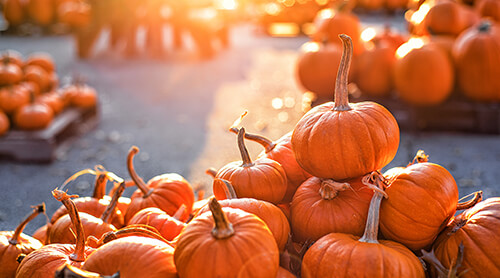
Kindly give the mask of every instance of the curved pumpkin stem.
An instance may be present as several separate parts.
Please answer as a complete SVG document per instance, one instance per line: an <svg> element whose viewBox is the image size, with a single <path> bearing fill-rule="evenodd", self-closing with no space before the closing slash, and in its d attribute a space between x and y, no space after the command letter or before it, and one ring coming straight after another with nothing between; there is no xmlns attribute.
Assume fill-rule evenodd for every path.
<svg viewBox="0 0 500 278"><path fill-rule="evenodd" d="M83 226L80 219L78 211L75 204L71 199L79 196L77 195L68 195L66 192L56 189L52 191L52 195L65 206L71 219L72 224L75 230L76 237L75 252L68 257L72 260L79 262L83 262L85 259L85 236Z"/></svg>
<svg viewBox="0 0 500 278"><path fill-rule="evenodd" d="M109 223L109 220L113 218L116 212L116 208L119 199L123 193L126 187L126 183L122 182L117 188L114 193L110 202L101 216L101 221L102 219L104 223Z"/></svg>
<svg viewBox="0 0 500 278"><path fill-rule="evenodd" d="M250 157L247 149L244 143L245 130L243 127L239 129L238 136L238 148L239 148L242 159L242 163L241 167L249 167L253 166L253 164Z"/></svg>
<svg viewBox="0 0 500 278"><path fill-rule="evenodd" d="M209 207L212 213L214 222L214 227L212 231L212 235L217 239L224 239L230 237L234 234L234 230L231 223L228 220L220 205L215 198L211 198L209 202Z"/></svg>
<svg viewBox="0 0 500 278"><path fill-rule="evenodd" d="M207 169L206 168L205 173L209 175L213 178L215 178L217 174L217 170L215 168L211 167Z"/></svg>
<svg viewBox="0 0 500 278"><path fill-rule="evenodd" d="M185 213L186 209L186 205L184 204L182 204L177 210L172 217L175 218L175 219L180 221L180 220Z"/></svg>
<svg viewBox="0 0 500 278"><path fill-rule="evenodd" d="M422 163L430 161L429 160L429 156L423 151L425 150L418 150L417 153L413 159L407 166L407 167L417 163Z"/></svg>
<svg viewBox="0 0 500 278"><path fill-rule="evenodd" d="M482 201L483 193L482 191L478 191L470 194L461 198L459 201L460 201L471 196L473 196L473 198L471 200L463 202L457 204L457 210L463 210L468 209L474 206L479 202Z"/></svg>
<svg viewBox="0 0 500 278"><path fill-rule="evenodd" d="M213 182L214 186L213 184L214 189L216 186L216 184L219 184L222 188L226 197L226 199L236 199L238 198L234 188L230 182L224 179L216 178L215 178Z"/></svg>
<svg viewBox="0 0 500 278"><path fill-rule="evenodd" d="M32 206L33 211L18 225L11 238L8 240L10 244L14 245L18 244L20 235L21 235L26 225L39 214L41 213L45 213L45 203L43 203L36 206Z"/></svg>
<svg viewBox="0 0 500 278"><path fill-rule="evenodd" d="M135 235L138 236L148 237L152 238L157 239L168 244L172 247L172 243L166 239L162 237L156 229L147 225L138 224L134 225L130 225L126 227L116 231L112 231L105 233L99 240L92 236L88 238L87 241L91 247L97 248L111 241L116 239Z"/></svg>
<svg viewBox="0 0 500 278"><path fill-rule="evenodd" d="M334 109L336 111L348 111L352 109L349 105L348 94L348 75L352 57L353 48L352 44L352 40L349 36L344 34L340 34L339 37L342 41L343 49L342 55L337 75L335 88L334 99L335 104Z"/></svg>
<svg viewBox="0 0 500 278"><path fill-rule="evenodd" d="M132 146L127 157L127 167L130 175L132 179L136 185L141 191L143 194L143 198L145 198L149 196L153 191L153 189L149 189L146 184L143 180L136 172L133 163L133 157L139 152L139 148L135 146Z"/></svg>
<svg viewBox="0 0 500 278"><path fill-rule="evenodd" d="M324 200L331 200L335 198L341 190L342 191L343 191L350 188L352 189L349 183L340 183L335 181L331 179L323 179L320 188L319 193Z"/></svg>
<svg viewBox="0 0 500 278"><path fill-rule="evenodd" d="M388 198L387 197L387 193L384 192L383 176L377 171L376 171L363 177L362 182L366 185L374 190L374 194L371 200L369 208L365 230L363 236L359 240L360 242L375 243L379 243L377 239L378 238L379 220L379 215L381 202L384 197Z"/></svg>
<svg viewBox="0 0 500 278"><path fill-rule="evenodd" d="M275 148L276 144L276 143L269 139L263 136L255 134L247 133L245 133L245 139L247 139L258 143L264 147L265 149L265 153L269 153L270 152ZM237 128L233 127L229 129L231 130L230 131L236 134L238 134L239 130Z"/></svg>
<svg viewBox="0 0 500 278"><path fill-rule="evenodd" d="M464 254L464 246L462 242L461 242L458 247L457 257L455 261L450 263L450 268L446 269L435 255L434 248L429 252L422 249L422 255L420 258L429 264L434 267L438 274L437 277L444 277L449 278L458 277L462 277L468 270L463 271L460 273L458 273L458 269L462 266Z"/></svg>

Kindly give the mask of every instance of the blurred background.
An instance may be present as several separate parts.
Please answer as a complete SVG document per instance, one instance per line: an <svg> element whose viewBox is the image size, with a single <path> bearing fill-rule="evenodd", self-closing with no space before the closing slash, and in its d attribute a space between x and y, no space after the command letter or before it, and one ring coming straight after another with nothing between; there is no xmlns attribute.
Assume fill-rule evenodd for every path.
<svg viewBox="0 0 500 278"><path fill-rule="evenodd" d="M240 158L235 135L227 130L245 110L249 114L239 123L249 132L261 134L274 141L292 130L301 116L315 105L332 100L337 70L342 50L337 35L344 32L353 38L354 56L349 77L351 101L373 100L387 107L397 119L401 130L401 140L397 156L386 168L406 165L420 149L424 149L432 162L443 165L456 179L462 196L483 189L486 198L499 195L500 165L500 34L496 23L500 18L500 0L455 1L371 0L348 1L298 0L1 0L0 49L2 60L0 67L0 129L0 230L12 229L29 210L29 206L45 201L49 215L60 205L49 193L74 173L100 165L126 179L130 179L125 165L128 151L133 144L141 148L135 162L137 172L146 180L163 173L177 173L183 176L198 190L206 190L205 196L210 195L212 178L204 173L208 167L219 168ZM81 176L67 187L70 193L91 196L94 176ZM19 116L22 106L36 103L51 107L50 111L37 107L38 113ZM467 50L471 38L480 37L483 51ZM263 150L262 146L248 141L247 146L253 159ZM36 219L37 223L25 228L28 233L44 223L45 219ZM133 189L129 188L124 195L130 196Z"/></svg>

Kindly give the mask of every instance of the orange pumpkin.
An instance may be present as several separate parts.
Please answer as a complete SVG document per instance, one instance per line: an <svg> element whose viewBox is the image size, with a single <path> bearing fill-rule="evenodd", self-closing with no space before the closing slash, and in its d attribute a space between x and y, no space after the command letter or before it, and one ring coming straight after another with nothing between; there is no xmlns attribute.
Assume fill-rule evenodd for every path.
<svg viewBox="0 0 500 278"><path fill-rule="evenodd" d="M0 86L11 85L13 85L21 81L23 77L23 74L21 68L17 65L13 63L5 62L8 60L4 58L3 62L0 62Z"/></svg>
<svg viewBox="0 0 500 278"><path fill-rule="evenodd" d="M0 110L4 111L6 114L11 115L17 110L21 107L29 103L30 99L30 95L28 91L25 87L17 85L19 86L15 86L0 88Z"/></svg>
<svg viewBox="0 0 500 278"><path fill-rule="evenodd" d="M14 277L17 268L19 264L16 259L21 254L28 254L42 247L43 245L40 241L27 235L22 233L26 225L39 214L45 212L45 204L41 204L33 207L33 212L23 221L22 221L15 231L4 231L0 232L0 277Z"/></svg>
<svg viewBox="0 0 500 278"><path fill-rule="evenodd" d="M403 244L412 250L417 251L430 246L447 222L455 213L458 202L458 188L452 175L444 168L437 164L426 162L413 163L405 168L399 168L392 170L392 174L386 176L390 179L386 192L388 198L382 201L380 216L380 229L385 238L396 241Z"/></svg>
<svg viewBox="0 0 500 278"><path fill-rule="evenodd" d="M352 54L352 46L350 38L345 35L340 35L344 45L344 52L337 77L335 95L335 102L328 102L315 107L304 115L294 128L291 141L297 162L309 173L315 176L323 178L329 178L339 181L361 176L385 166L394 158L399 144L399 128L397 122L389 111L379 104L372 102L361 102L352 104L348 103L347 75ZM343 136L338 136L341 132Z"/></svg>
<svg viewBox="0 0 500 278"><path fill-rule="evenodd" d="M457 36L464 30L474 24L476 20L474 15L466 7L459 3L451 0L441 0L431 7L423 22L424 26L428 29L431 34L444 34Z"/></svg>
<svg viewBox="0 0 500 278"><path fill-rule="evenodd" d="M315 241L327 234L332 233L343 233L361 236L364 230L369 204L373 194L372 190L370 190L361 182L361 178L357 178L343 183L338 183L328 179L323 179L316 177L311 177L299 187L293 198L291 206L291 222L293 234L293 238L295 242Z"/></svg>
<svg viewBox="0 0 500 278"><path fill-rule="evenodd" d="M397 95L405 102L422 106L430 106L439 104L443 102L448 98L452 91L454 86L454 70L453 65L447 54L437 46L432 43L426 43L417 39L412 39L407 43L403 44L397 51L397 58L394 67L394 80Z"/></svg>
<svg viewBox="0 0 500 278"><path fill-rule="evenodd" d="M497 23L500 22L500 2L495 0L483 0L479 1L478 1L474 4L476 12L483 18L489 18Z"/></svg>
<svg viewBox="0 0 500 278"><path fill-rule="evenodd" d="M498 217L500 210L500 198L496 197L487 199L456 216L449 222L446 228L435 241L433 248L436 257L446 269L450 269L458 255L459 245L463 243L463 260L457 270L458 274L462 273L464 277L496 277L500 276L500 258L494 255L500 245L500 236L498 232L500 228L500 221Z"/></svg>
<svg viewBox="0 0 500 278"><path fill-rule="evenodd" d="M15 112L13 120L16 127L23 130L38 130L46 128L52 123L54 117L54 113L51 108L47 105L42 103L36 103L32 102L34 103L27 104L21 107Z"/></svg>
<svg viewBox="0 0 500 278"><path fill-rule="evenodd" d="M171 216L166 213L159 208L151 207L143 209L136 213L131 219L127 225L143 224L156 228L163 237L168 240L173 240L182 230L186 225L186 224L178 219L182 216L186 208L183 204L175 214Z"/></svg>
<svg viewBox="0 0 500 278"><path fill-rule="evenodd" d="M57 6L57 15L59 22L66 24L71 27L77 28L81 28L85 27L89 25L91 21L91 7L89 3L82 1L66 1Z"/></svg>
<svg viewBox="0 0 500 278"><path fill-rule="evenodd" d="M360 55L357 60L357 75L356 84L363 94L376 97L387 96L391 93L394 87L393 74L394 65L396 60L395 57L395 49L387 43L380 42L382 43L375 43L374 47L369 48Z"/></svg>
<svg viewBox="0 0 500 278"><path fill-rule="evenodd" d="M62 112L65 107L65 104L63 98L62 100L62 96L55 91L45 93L37 97L35 101L38 102L42 103L50 107L54 113L56 115Z"/></svg>
<svg viewBox="0 0 500 278"><path fill-rule="evenodd" d="M241 197L252 198L263 200L276 204L280 202L285 195L287 188L287 181L286 174L282 166L276 161L266 158L262 158L252 161L245 146L244 142L245 128L240 128L238 135L238 146L243 161L231 162L220 169L217 173L216 178L227 180L233 185L237 196ZM219 201L226 198L225 192L216 187L214 190L214 194Z"/></svg>
<svg viewBox="0 0 500 278"><path fill-rule="evenodd" d="M6 20L9 25L9 27L16 26L22 24L25 20L25 6L22 0L6 0L2 3L3 5L2 10L4 19Z"/></svg>
<svg viewBox="0 0 500 278"><path fill-rule="evenodd" d="M301 273L301 277L307 278L322 277L425 277L425 273L422 265L418 258L409 250L399 243L388 240L378 240L378 215L381 210L380 203L384 195L380 192L375 192L371 201L368 214L365 231L362 237L347 234L337 233L331 233L321 238L312 245L305 254L302 262Z"/></svg>
<svg viewBox="0 0 500 278"><path fill-rule="evenodd" d="M28 0L27 7L27 12L29 17L34 23L42 26L46 26L52 23L54 17L53 0Z"/></svg>
<svg viewBox="0 0 500 278"><path fill-rule="evenodd" d="M127 165L130 176L138 188L132 195L130 203L125 214L125 223L128 223L133 216L142 209L149 207L156 207L164 211L170 215L174 215L177 210L184 204L186 208L184 213L178 220L185 221L191 213L194 201L194 193L190 184L180 175L173 173L159 175L149 180L147 185L135 171L133 163L133 157L139 152L139 148L133 146L130 150L127 159Z"/></svg>
<svg viewBox="0 0 500 278"><path fill-rule="evenodd" d="M458 86L465 96L472 100L483 101L500 101L500 80L498 77L500 73L500 30L489 21L483 21L478 25L463 32L457 39L453 47L453 55L455 59L457 74Z"/></svg>
<svg viewBox="0 0 500 278"><path fill-rule="evenodd" d="M97 102L97 93L94 88L84 84L75 84L66 87L62 89L62 93L64 97L68 99L69 103L73 106L88 109L96 106Z"/></svg>
<svg viewBox="0 0 500 278"><path fill-rule="evenodd" d="M29 55L25 62L25 66L36 65L41 67L49 74L55 71L56 68L55 63L51 55L45 52L36 52Z"/></svg>
<svg viewBox="0 0 500 278"><path fill-rule="evenodd" d="M1 52L0 57L2 63L11 63L15 64L21 68L25 65L24 64L23 57L21 53L15 50L9 49L6 50Z"/></svg>
<svg viewBox="0 0 500 278"><path fill-rule="evenodd" d="M180 235L174 253L174 260L179 276L184 278L199 277L276 277L279 266L279 251L273 236L264 222L254 215L238 209L228 208L221 208L216 199L212 198L209 203L210 212L206 212L198 216L191 221ZM214 254L209 257L205 254Z"/></svg>
<svg viewBox="0 0 500 278"><path fill-rule="evenodd" d="M7 133L10 127L10 122L7 116L4 112L0 110L0 136L1 136Z"/></svg>
<svg viewBox="0 0 500 278"><path fill-rule="evenodd" d="M285 196L281 202L286 203L291 202L293 195L300 184L312 176L301 168L296 161L294 154L291 147L291 138L292 132L288 132L276 141L272 141L260 135L245 133L245 139L257 142L265 148L258 156L258 158L268 158L276 161L282 165L287 177L287 188ZM235 128L231 128L231 131L236 133L239 131Z"/></svg>
<svg viewBox="0 0 500 278"><path fill-rule="evenodd" d="M29 65L24 67L24 75L23 80L25 81L29 81L35 83L40 90L41 92L45 92L51 86L51 82L50 77L46 70L40 66L36 65Z"/></svg>
<svg viewBox="0 0 500 278"><path fill-rule="evenodd" d="M72 217L74 230L76 238L76 244L51 244L44 246L37 250L32 252L22 260L16 272L16 277L26 277L49 278L53 278L57 269L64 264L68 264L73 266L80 267L88 256L94 251L94 249L85 245L85 239L84 232L78 217L78 213L74 205L71 201L71 196L67 195L64 191L57 190L53 190L52 193L55 198L64 204Z"/></svg>
<svg viewBox="0 0 500 278"><path fill-rule="evenodd" d="M335 84L334 80L341 60L342 52L341 47L336 44L323 44L316 42L307 42L302 46L300 55L295 68L296 79L303 88L316 94L319 99L326 99L330 98L335 88ZM349 80L353 80L355 73L355 69L349 72Z"/></svg>
<svg viewBox="0 0 500 278"><path fill-rule="evenodd" d="M230 182L216 178L213 183L213 188L223 187L226 192L226 196L224 200L220 200L219 202L222 207L228 207L242 210L255 215L264 221L273 235L280 251L283 251L288 240L290 232L290 225L287 218L281 210L273 204L269 202L252 198L238 198ZM203 206L197 215L199 215L209 210L208 206Z"/></svg>

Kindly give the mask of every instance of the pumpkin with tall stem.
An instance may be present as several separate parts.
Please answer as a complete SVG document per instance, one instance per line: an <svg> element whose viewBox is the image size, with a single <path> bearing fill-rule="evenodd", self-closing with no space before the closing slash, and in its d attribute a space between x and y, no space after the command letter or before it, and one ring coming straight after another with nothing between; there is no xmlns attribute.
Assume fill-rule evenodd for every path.
<svg viewBox="0 0 500 278"><path fill-rule="evenodd" d="M143 180L136 172L133 163L133 158L139 151L139 147L133 146L130 150L127 159L127 165L130 176L138 188L131 196L131 202L125 214L125 223L128 223L133 216L139 211L148 207L156 207L166 212L167 214L172 215L184 204L186 208L185 213L181 216L180 220L185 221L191 213L194 201L194 193L192 188L188 181L178 174L172 173L159 175L149 180L147 185Z"/></svg>
<svg viewBox="0 0 500 278"><path fill-rule="evenodd" d="M40 241L23 233L25 226L40 213L45 213L45 203L33 207L33 211L28 216L14 231L4 231L0 232L0 278L7 278L14 277L17 268L19 264L16 260L20 254L28 254L42 247L43 245Z"/></svg>
<svg viewBox="0 0 500 278"><path fill-rule="evenodd" d="M352 57L352 42L349 36L342 34L340 38L343 43L343 53L337 76L335 94L334 93L335 102L327 102L312 109L301 118L294 129L291 141L297 162L309 173L320 178L327 178L340 181L361 176L386 166L395 156L399 145L399 127L393 115L384 107L376 103L368 101L356 103L348 103L347 75Z"/></svg>

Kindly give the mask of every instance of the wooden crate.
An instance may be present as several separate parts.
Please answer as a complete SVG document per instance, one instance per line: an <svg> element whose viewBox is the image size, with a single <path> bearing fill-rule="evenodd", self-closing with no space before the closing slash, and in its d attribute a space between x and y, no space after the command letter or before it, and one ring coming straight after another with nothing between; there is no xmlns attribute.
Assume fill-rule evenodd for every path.
<svg viewBox="0 0 500 278"><path fill-rule="evenodd" d="M369 100L376 102L384 106L393 114L397 121L401 130L409 132L423 132L427 131L472 133L487 134L500 134L500 103L484 103L471 101L459 96L455 95L442 104L436 106L422 107L408 104L394 96L383 98L379 97L350 96L349 102L357 102ZM317 99L313 105L323 103L328 100Z"/></svg>
<svg viewBox="0 0 500 278"><path fill-rule="evenodd" d="M56 156L57 150L71 143L72 139L74 139L78 136L89 131L97 126L99 119L98 108L86 110L75 108L68 108L56 117L54 119L50 126L43 130L33 131L11 130L4 136L0 138L0 158L13 160L21 162L51 162Z"/></svg>

